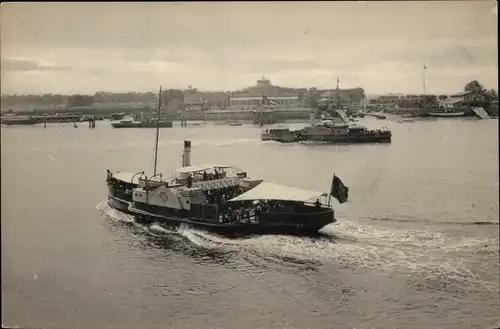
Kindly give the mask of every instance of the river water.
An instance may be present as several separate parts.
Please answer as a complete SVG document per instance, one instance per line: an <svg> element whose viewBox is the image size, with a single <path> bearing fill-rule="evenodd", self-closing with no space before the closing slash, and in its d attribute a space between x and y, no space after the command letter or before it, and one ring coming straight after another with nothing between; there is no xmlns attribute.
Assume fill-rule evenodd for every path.
<svg viewBox="0 0 500 329"><path fill-rule="evenodd" d="M112 210L106 204L105 169L129 171L152 170L155 131L147 129L112 129L108 122L99 122L93 131L83 124L76 128L66 125L2 128L1 206L2 268L2 323L6 326L50 328L459 328L493 328L499 325L499 196L498 121L467 119L427 120L401 124L393 120L380 121L366 118L363 122L369 126L387 125L393 132L393 143L386 145L325 145L283 144L259 141L260 128L248 125L237 127L207 125L182 128L162 129L160 135L159 169L168 176L180 165L183 140L192 140L192 163L237 164L253 178L314 190L328 191L333 172L350 188L350 201L341 205L334 201L338 222L324 228L325 237L318 239L277 236L264 236L233 240L182 227L177 233L168 231L155 224L148 227L135 224L132 218Z"/></svg>

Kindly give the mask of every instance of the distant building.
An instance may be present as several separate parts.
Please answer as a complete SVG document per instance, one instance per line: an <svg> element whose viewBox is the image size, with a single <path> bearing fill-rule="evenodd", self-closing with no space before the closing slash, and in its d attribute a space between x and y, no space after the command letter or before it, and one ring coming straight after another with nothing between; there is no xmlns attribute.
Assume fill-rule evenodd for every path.
<svg viewBox="0 0 500 329"><path fill-rule="evenodd" d="M455 93L457 94L452 94L450 97L451 99L460 100L468 104L471 103L481 103L486 101L486 97L483 93L479 93L472 91L464 91L466 92Z"/></svg>
<svg viewBox="0 0 500 329"><path fill-rule="evenodd" d="M219 91L215 91L211 92L202 92L202 96L203 100L208 108L217 109L221 109L225 108L229 106L229 94L225 92Z"/></svg>
<svg viewBox="0 0 500 329"><path fill-rule="evenodd" d="M228 93L216 91L214 92L202 92L195 89L189 89L184 92L184 109L187 111L197 111L211 109L222 109L229 106L229 97Z"/></svg>
<svg viewBox="0 0 500 329"><path fill-rule="evenodd" d="M408 94L410 95L400 96L396 103L394 105L395 108L402 109L430 109L435 107L439 104L439 100L438 96L429 94L415 95Z"/></svg>
<svg viewBox="0 0 500 329"><path fill-rule="evenodd" d="M196 89L190 89L185 91L184 92L184 110L187 111L199 111L203 109L203 105L204 103L202 93L197 91Z"/></svg>
<svg viewBox="0 0 500 329"><path fill-rule="evenodd" d="M450 95L451 96L447 99L440 101L439 106L444 107L448 109L455 109L467 107L472 106L484 106L486 102L485 95L472 91L466 91L462 92Z"/></svg>
<svg viewBox="0 0 500 329"><path fill-rule="evenodd" d="M322 93L318 102L318 108L322 109L326 109L331 106L334 107L336 106L338 101L340 106L351 107L355 107L362 106L365 101L365 94L363 88L355 88L351 89L328 90Z"/></svg>
<svg viewBox="0 0 500 329"><path fill-rule="evenodd" d="M229 101L232 108L249 108L266 105L274 105L279 108L297 108L299 105L299 97L298 93L293 93L288 91L281 87L272 85L270 81L264 77L262 79L258 80L256 85L247 88L243 90L231 93Z"/></svg>
<svg viewBox="0 0 500 329"><path fill-rule="evenodd" d="M184 104L183 99L177 98L173 98L164 104L162 106L162 112L176 112L181 110L184 108Z"/></svg>

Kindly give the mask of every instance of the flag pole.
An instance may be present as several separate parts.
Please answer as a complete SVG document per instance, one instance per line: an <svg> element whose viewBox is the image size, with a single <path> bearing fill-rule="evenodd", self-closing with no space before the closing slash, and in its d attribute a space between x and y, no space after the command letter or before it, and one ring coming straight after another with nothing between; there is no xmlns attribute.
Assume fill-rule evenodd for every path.
<svg viewBox="0 0 500 329"><path fill-rule="evenodd" d="M426 71L427 67L425 64L423 67L423 92L425 96L426 93Z"/></svg>
<svg viewBox="0 0 500 329"><path fill-rule="evenodd" d="M327 206L329 207L331 203L332 189L334 181L335 175L335 173L334 173L332 178L332 182L330 187L328 199L328 203Z"/></svg>

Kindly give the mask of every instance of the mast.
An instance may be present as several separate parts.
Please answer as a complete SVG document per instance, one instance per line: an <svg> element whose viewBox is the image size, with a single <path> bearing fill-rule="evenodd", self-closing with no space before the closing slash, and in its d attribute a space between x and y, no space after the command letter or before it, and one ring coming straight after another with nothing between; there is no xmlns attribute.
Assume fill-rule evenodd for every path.
<svg viewBox="0 0 500 329"><path fill-rule="evenodd" d="M427 67L425 64L423 67L423 92L424 96L426 92L426 71Z"/></svg>
<svg viewBox="0 0 500 329"><path fill-rule="evenodd" d="M337 80L336 95L336 104L337 110L340 110L341 109L340 100L340 94L339 83L339 79L337 76Z"/></svg>
<svg viewBox="0 0 500 329"><path fill-rule="evenodd" d="M158 147L159 137L160 119L161 99L161 94L162 90L160 85L160 87L159 96L157 113L157 117L156 136L155 148L154 167L154 172L153 176L156 176L157 162Z"/></svg>

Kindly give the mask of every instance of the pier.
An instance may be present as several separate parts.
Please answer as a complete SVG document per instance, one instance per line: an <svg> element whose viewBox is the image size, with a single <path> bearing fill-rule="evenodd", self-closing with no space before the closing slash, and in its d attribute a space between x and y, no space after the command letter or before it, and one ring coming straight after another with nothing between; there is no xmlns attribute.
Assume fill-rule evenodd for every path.
<svg viewBox="0 0 500 329"><path fill-rule="evenodd" d="M261 109L239 110L218 110L196 111L186 111L166 114L166 117L171 120L177 121L181 121L181 126L185 126L187 121L216 121L214 122L223 121L257 121L261 117L267 117L272 116L278 121L290 119L309 119L311 113L314 109L304 108L280 109L267 109L263 108Z"/></svg>

